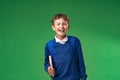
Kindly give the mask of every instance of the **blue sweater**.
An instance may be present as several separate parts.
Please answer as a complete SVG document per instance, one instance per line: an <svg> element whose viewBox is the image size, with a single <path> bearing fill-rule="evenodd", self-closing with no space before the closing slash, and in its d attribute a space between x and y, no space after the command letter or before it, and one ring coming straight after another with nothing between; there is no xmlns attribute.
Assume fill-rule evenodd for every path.
<svg viewBox="0 0 120 80"><path fill-rule="evenodd" d="M68 41L64 44L56 43L55 39L52 40L47 43L45 47L45 62L44 66L46 71L47 71L49 64L50 66L48 56L50 55L52 56L53 66L55 70L55 76L51 78L53 78L53 80L80 80L81 77L82 80L86 80L86 76L87 77L85 68L83 56L81 48L81 46L80 42L78 38L72 36L68 36Z"/></svg>

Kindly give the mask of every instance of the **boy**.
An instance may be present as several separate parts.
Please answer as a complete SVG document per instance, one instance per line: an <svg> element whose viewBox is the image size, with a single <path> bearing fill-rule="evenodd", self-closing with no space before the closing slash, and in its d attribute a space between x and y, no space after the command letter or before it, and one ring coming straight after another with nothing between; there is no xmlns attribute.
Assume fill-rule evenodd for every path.
<svg viewBox="0 0 120 80"><path fill-rule="evenodd" d="M70 27L69 20L67 16L68 15L62 14L56 14L52 19L52 28L55 32L56 33L55 37L56 38L52 40L47 43L45 47L45 64L44 62L45 71L47 71L50 76L51 76L53 80L78 80L82 79L83 80L87 80L85 79L87 78L86 71L84 63L83 54L82 55L81 45L79 39L75 37L71 36L67 36L66 33ZM52 60L52 64L51 62Z"/></svg>

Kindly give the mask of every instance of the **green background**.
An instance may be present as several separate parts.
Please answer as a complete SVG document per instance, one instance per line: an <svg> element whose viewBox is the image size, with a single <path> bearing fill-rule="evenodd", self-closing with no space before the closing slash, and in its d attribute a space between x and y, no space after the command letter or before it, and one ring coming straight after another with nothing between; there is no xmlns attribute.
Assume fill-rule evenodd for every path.
<svg viewBox="0 0 120 80"><path fill-rule="evenodd" d="M84 57L85 62L88 76L88 80L119 80L120 72L120 1L118 0L0 0L0 80L51 80L47 73L44 70L44 47L46 42L54 38L55 33L52 31L51 26L51 19L54 14L59 13L64 13L68 15L70 19L70 24L71 26L68 32L68 35L76 36L77 37L81 40Z"/></svg>

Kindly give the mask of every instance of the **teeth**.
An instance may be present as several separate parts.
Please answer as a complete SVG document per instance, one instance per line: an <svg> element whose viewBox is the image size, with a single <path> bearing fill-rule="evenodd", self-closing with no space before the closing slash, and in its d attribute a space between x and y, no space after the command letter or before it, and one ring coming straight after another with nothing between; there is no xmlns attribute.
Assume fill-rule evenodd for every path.
<svg viewBox="0 0 120 80"><path fill-rule="evenodd" d="M60 32L64 32L64 30L59 30Z"/></svg>

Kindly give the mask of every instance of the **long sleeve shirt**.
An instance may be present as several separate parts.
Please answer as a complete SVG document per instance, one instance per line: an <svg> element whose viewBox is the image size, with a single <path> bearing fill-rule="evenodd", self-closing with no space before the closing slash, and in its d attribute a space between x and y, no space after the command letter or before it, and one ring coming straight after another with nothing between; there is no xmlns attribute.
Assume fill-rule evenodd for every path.
<svg viewBox="0 0 120 80"><path fill-rule="evenodd" d="M45 63L44 65L46 72L48 68L49 65L50 67L48 56L50 55L52 56L53 66L55 70L55 76L51 78L53 78L53 80L80 80L81 77L82 80L86 80L87 74L86 76L86 71L84 61L82 52L81 47L81 46L80 42L78 38L72 36L68 36L68 40L64 43L66 44L61 44L56 42L55 39L52 40L47 43L45 47Z"/></svg>

